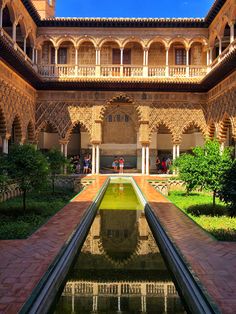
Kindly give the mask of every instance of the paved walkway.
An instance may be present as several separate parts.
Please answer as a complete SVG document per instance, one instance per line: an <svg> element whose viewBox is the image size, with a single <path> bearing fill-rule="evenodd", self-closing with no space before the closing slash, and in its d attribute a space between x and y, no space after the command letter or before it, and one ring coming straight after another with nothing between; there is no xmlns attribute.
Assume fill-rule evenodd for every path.
<svg viewBox="0 0 236 314"><path fill-rule="evenodd" d="M192 271L196 274L207 291L223 313L232 314L236 314L236 243L228 242L219 242L214 240L178 209L163 196L159 193L147 182L147 178L139 177L134 177L135 180L141 188L153 210L170 237L181 251L185 259L191 266Z"/></svg>
<svg viewBox="0 0 236 314"><path fill-rule="evenodd" d="M83 191L71 202L62 209L58 213L36 232L32 236L25 240L12 240L0 241L0 313L4 313L13 314L17 313L30 295L33 289L44 274L74 229L80 221L83 215L107 177L98 177L88 188Z"/></svg>
<svg viewBox="0 0 236 314"><path fill-rule="evenodd" d="M0 313L16 314L32 292L33 289L46 271L76 226L104 182L106 178L105 176L99 176L88 188L77 196L72 202L67 205L43 226L29 238L25 240L18 240L0 241ZM229 314L236 313L236 243L222 242L215 241L199 228L179 210L152 187L147 180L151 177L145 177L137 176L134 178L146 196L156 215L159 219L169 235L181 251L186 261L190 264L193 271L199 278L203 285L222 311L222 313Z"/></svg>

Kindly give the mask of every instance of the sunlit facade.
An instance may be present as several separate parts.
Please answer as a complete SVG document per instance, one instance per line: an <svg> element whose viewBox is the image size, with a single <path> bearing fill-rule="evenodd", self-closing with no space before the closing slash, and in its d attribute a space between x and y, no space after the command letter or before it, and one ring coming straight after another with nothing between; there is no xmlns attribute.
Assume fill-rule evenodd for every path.
<svg viewBox="0 0 236 314"><path fill-rule="evenodd" d="M41 150L47 150L53 147L59 148L65 156L92 154L92 172L98 174L102 168L110 168L114 156L124 156L126 168L146 174L155 169L156 156L174 159L183 151L189 151L192 147L203 144L206 138L217 138L222 146L235 145L236 135L235 72L236 38L236 4L234 0L216 0L205 18L148 19L124 18L54 18L56 1L28 0L1 0L0 5L0 138L1 150L7 154L11 143L35 143Z"/></svg>

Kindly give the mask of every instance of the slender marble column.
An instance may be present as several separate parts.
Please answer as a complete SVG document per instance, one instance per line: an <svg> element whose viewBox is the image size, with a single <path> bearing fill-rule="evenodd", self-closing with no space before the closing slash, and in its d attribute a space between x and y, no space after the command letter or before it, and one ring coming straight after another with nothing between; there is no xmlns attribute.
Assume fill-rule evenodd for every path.
<svg viewBox="0 0 236 314"><path fill-rule="evenodd" d="M146 146L142 145L142 175L146 174L145 173L145 147Z"/></svg>
<svg viewBox="0 0 236 314"><path fill-rule="evenodd" d="M92 146L92 174L95 174L96 164L96 148L94 144Z"/></svg>
<svg viewBox="0 0 236 314"><path fill-rule="evenodd" d="M149 175L149 146L146 146L146 175Z"/></svg>
<svg viewBox="0 0 236 314"><path fill-rule="evenodd" d="M99 145L96 145L96 174L99 174L100 170L100 156Z"/></svg>

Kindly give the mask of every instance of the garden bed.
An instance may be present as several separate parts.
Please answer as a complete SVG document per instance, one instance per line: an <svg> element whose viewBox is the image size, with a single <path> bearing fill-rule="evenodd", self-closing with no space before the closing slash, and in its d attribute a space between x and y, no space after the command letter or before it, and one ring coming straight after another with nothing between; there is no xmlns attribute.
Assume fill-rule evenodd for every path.
<svg viewBox="0 0 236 314"><path fill-rule="evenodd" d="M27 197L27 208L25 212L22 209L22 198L18 197L6 201L0 204L0 239L24 239L31 235L35 231L42 225L46 222L56 213L68 203L75 193L69 190L57 190L54 195L49 191L29 193Z"/></svg>
<svg viewBox="0 0 236 314"><path fill-rule="evenodd" d="M227 215L226 205L218 200L217 199L215 211L213 210L212 203L212 197L210 193L198 192L191 192L188 197L185 192L181 191L172 191L168 197L170 201L174 203L178 207L201 227L208 232L218 240L225 241L236 241L236 217L232 218Z"/></svg>

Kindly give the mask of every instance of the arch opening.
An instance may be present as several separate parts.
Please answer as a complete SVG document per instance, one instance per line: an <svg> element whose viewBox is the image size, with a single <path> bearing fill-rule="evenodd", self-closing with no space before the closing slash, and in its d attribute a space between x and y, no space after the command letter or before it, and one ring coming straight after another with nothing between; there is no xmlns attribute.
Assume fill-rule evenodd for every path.
<svg viewBox="0 0 236 314"><path fill-rule="evenodd" d="M172 157L173 159L172 152L173 147L172 140L172 133L170 129L165 123L161 122L157 126L151 136L150 150L149 155L150 153L150 172L161 173L169 173L170 171L170 166L172 162Z"/></svg>
<svg viewBox="0 0 236 314"><path fill-rule="evenodd" d="M222 52L227 48L230 43L230 28L227 22L224 29L224 31L222 39Z"/></svg>
<svg viewBox="0 0 236 314"><path fill-rule="evenodd" d="M14 20L13 18L13 14L11 14L9 9L8 5L6 5L3 10L2 26L5 32L12 38L13 32L13 24Z"/></svg>
<svg viewBox="0 0 236 314"><path fill-rule="evenodd" d="M183 152L192 152L192 148L193 148L196 146L203 146L205 141L204 136L200 127L194 123L192 123L185 127L182 134L182 139L180 147L180 151Z"/></svg>
<svg viewBox="0 0 236 314"><path fill-rule="evenodd" d="M149 76L165 76L166 55L166 50L164 44L160 42L153 42L150 46L148 52L148 66Z"/></svg>
<svg viewBox="0 0 236 314"><path fill-rule="evenodd" d="M1 109L0 110L0 151L2 154L3 150L3 142L6 132L6 123L4 115Z"/></svg>
<svg viewBox="0 0 236 314"><path fill-rule="evenodd" d="M60 149L59 139L59 135L57 130L55 126L48 122L46 122L44 126L40 131L39 135L39 139L38 146L41 151L46 152L49 150L53 148Z"/></svg>
<svg viewBox="0 0 236 314"><path fill-rule="evenodd" d="M9 145L16 144L20 144L22 137L22 132L21 125L20 121L18 117L15 117L15 118L12 124L11 131L11 136L9 141Z"/></svg>
<svg viewBox="0 0 236 314"><path fill-rule="evenodd" d="M123 157L125 160L125 169L129 169L129 171L136 171L138 162L139 155L142 155L138 151L138 124L137 126L138 117L135 108L127 103L122 101L121 103L113 102L109 105L105 112L104 117L102 128L101 160L101 167L104 172L110 172L112 168L112 164L115 159L119 159L119 157Z"/></svg>
<svg viewBox="0 0 236 314"><path fill-rule="evenodd" d="M34 140L34 128L32 123L30 121L27 127L26 139L26 143L28 143L33 144Z"/></svg>

